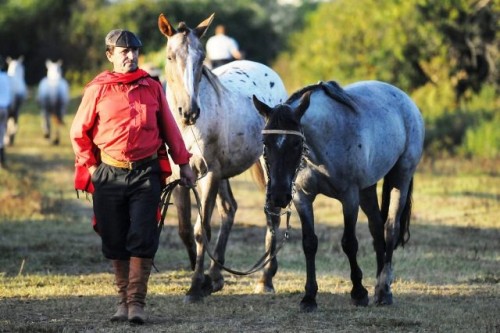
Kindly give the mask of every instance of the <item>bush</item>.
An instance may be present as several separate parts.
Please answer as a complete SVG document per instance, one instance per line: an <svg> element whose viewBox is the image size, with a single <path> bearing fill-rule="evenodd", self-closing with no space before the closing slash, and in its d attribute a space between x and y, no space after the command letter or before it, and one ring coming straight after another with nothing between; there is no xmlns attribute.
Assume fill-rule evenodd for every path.
<svg viewBox="0 0 500 333"><path fill-rule="evenodd" d="M500 114L497 112L493 120L483 119L480 122L477 127L468 128L465 134L465 139L460 151L465 155L485 158L490 158L492 159L500 157Z"/></svg>

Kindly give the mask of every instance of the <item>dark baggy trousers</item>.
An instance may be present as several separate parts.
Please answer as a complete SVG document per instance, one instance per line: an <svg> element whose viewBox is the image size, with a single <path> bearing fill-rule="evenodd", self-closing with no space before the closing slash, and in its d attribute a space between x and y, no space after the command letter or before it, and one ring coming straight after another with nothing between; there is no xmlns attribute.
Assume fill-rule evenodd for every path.
<svg viewBox="0 0 500 333"><path fill-rule="evenodd" d="M160 172L158 160L154 160L131 170L119 168L101 163L92 176L95 191L93 195L93 207L99 233L102 239L102 251L105 258L116 260L127 260L131 257L153 258L158 248L159 236L157 213L161 193L160 178Z"/></svg>

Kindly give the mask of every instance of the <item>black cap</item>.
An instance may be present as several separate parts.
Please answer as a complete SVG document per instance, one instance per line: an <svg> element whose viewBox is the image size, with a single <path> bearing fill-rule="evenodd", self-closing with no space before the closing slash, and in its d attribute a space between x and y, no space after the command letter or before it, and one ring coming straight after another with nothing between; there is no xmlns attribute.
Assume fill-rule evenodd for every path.
<svg viewBox="0 0 500 333"><path fill-rule="evenodd" d="M105 40L106 45L111 46L129 48L137 48L142 47L142 43L136 35L129 31L121 29L116 29L109 32L106 37Z"/></svg>

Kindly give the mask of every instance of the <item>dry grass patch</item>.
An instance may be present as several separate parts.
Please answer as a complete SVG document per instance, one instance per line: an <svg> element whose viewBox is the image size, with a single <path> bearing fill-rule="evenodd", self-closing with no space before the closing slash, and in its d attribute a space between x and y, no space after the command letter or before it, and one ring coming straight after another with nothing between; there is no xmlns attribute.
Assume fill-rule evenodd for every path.
<svg viewBox="0 0 500 333"><path fill-rule="evenodd" d="M394 306L355 308L350 303L349 265L340 245L343 226L340 205L335 201L320 196L315 204L316 230L319 240L317 267L319 290L317 312L308 314L298 312L305 282L305 262L301 246L300 223L295 212L292 216L291 238L279 254L279 269L275 279L276 294L256 295L252 291L260 273L244 277L225 274L226 286L221 292L207 297L202 304L188 305L182 302L190 283L191 275L186 252L178 237L174 210L170 209L156 261L159 272L152 273L147 310L152 318L144 327L109 323L116 301L110 265L101 256L99 238L90 227L91 203L83 198L76 199L72 183L73 157L68 137L64 136L60 146L56 147L40 140L39 115L33 111L21 115L20 136L15 146L8 149L9 170L0 171L0 313L0 332L329 332L500 332L498 313L500 306L500 221L500 180L497 160L480 167L473 161L424 161L416 176L414 191L414 217L411 227L411 239L405 248L397 250L394 258L396 279L393 286L395 301ZM263 195L252 182L249 175L245 174L232 181L239 208L227 250L226 265L240 270L249 268L264 252L265 225L263 211ZM357 230L359 245L359 261L364 273L364 283L372 297L375 280L375 260L365 215L360 214ZM213 216L214 235L219 230L218 216Z"/></svg>

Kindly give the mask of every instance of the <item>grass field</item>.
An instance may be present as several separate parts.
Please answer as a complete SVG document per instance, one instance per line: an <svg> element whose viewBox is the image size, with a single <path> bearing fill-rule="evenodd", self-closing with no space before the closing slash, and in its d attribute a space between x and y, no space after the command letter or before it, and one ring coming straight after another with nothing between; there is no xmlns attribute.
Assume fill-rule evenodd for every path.
<svg viewBox="0 0 500 333"><path fill-rule="evenodd" d="M292 216L291 238L279 254L280 267L275 279L276 293L263 295L252 293L260 273L242 277L226 274L225 290L210 296L200 305L183 304L183 297L189 286L191 274L186 253L177 235L174 209L170 210L166 227L161 236L161 246L155 261L159 271L152 274L147 309L151 321L141 327L112 323L107 320L114 311L116 299L110 265L101 256L99 239L90 226L91 202L84 198L77 199L73 187L73 156L67 133L58 147L52 146L42 138L39 117L34 106L28 102L21 117L20 130L15 146L7 148L8 170L0 170L0 332L496 332L500 331L500 178L499 161L424 160L416 176L414 189L414 214L411 227L411 239L405 248L397 250L394 257L396 279L393 285L394 306L357 308L350 305L349 265L341 249L342 219L338 202L320 197L315 204L319 244L317 263L319 291L317 313L300 313L299 308L305 281L305 266L301 246L300 225L295 212ZM235 269L248 269L263 254L265 227L262 210L264 194L253 184L250 175L243 174L232 181L239 208L227 252L226 264ZM364 282L372 298L375 281L375 258L365 216L361 212L357 231L360 247L358 257L365 276ZM66 134L72 118L71 114L66 117ZM213 226L217 230L218 220L213 218Z"/></svg>

